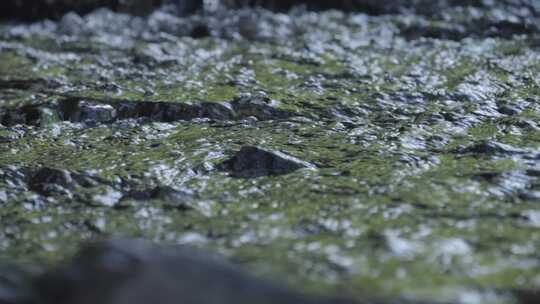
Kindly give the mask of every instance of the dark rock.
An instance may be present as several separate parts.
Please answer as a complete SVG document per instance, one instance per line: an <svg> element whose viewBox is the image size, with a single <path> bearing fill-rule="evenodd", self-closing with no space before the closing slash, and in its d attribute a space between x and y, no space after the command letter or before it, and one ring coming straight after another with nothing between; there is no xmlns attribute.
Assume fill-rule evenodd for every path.
<svg viewBox="0 0 540 304"><path fill-rule="evenodd" d="M62 193L66 191L65 189L74 183L71 174L67 171L45 167L38 170L31 176L28 184L30 189L31 190L43 195L47 196L58 192Z"/></svg>
<svg viewBox="0 0 540 304"><path fill-rule="evenodd" d="M153 121L168 122L183 120L191 120L197 118L208 118L220 120L233 119L234 115L231 109L224 105L216 103L199 103L195 104L185 103L159 102L121 102L121 103L114 105L117 109L119 119L138 118L148 118Z"/></svg>
<svg viewBox="0 0 540 304"><path fill-rule="evenodd" d="M44 196L58 196L70 198L74 197L80 201L84 201L92 205L103 206L113 206L122 198L122 194L117 190L118 186L96 176L92 176L80 173L46 167L42 167L37 169L31 168L23 169L27 183L28 189ZM90 189L90 191L85 191L85 189Z"/></svg>
<svg viewBox="0 0 540 304"><path fill-rule="evenodd" d="M536 202L540 200L540 191L537 191L527 190L518 194L519 198L523 200Z"/></svg>
<svg viewBox="0 0 540 304"><path fill-rule="evenodd" d="M234 100L231 104L237 118L255 117L260 120L273 120L289 118L294 115L292 112L282 110L276 107L274 103L278 102L265 98L261 98L241 97Z"/></svg>
<svg viewBox="0 0 540 304"><path fill-rule="evenodd" d="M183 102L136 102L126 101L111 105L116 108L119 119L140 118L147 118L153 121L168 122L172 122L182 120L192 120L198 118L207 118L217 120L233 120L246 118L252 116L262 120L273 120L291 117L292 113L285 111L276 108L267 101L256 99L246 99L240 98L229 103L225 102L220 103L210 102L191 103Z"/></svg>
<svg viewBox="0 0 540 304"><path fill-rule="evenodd" d="M67 121L91 123L109 123L121 119L136 119L141 118L159 122L187 121L199 118L207 118L220 121L243 119L249 117L255 117L260 120L273 120L291 117L293 113L276 108L270 100L251 98L241 98L228 102L192 102L131 101L119 100L103 100L99 99L89 100L73 97L68 97L58 103L58 116ZM10 125L14 124L14 119L5 114L4 119ZM21 119L16 120L21 124L33 120Z"/></svg>
<svg viewBox="0 0 540 304"><path fill-rule="evenodd" d="M55 114L54 110L45 105L25 105L20 107L12 109L0 109L0 123L5 126L12 126L20 124L23 125L31 125L36 126L45 125L50 122L56 120Z"/></svg>
<svg viewBox="0 0 540 304"><path fill-rule="evenodd" d="M315 168L315 166L311 164L277 151L268 150L252 146L244 146L230 159L222 163L217 167L221 170L230 172L232 176L236 177L251 178L263 176L287 174L299 169L306 168Z"/></svg>
<svg viewBox="0 0 540 304"><path fill-rule="evenodd" d="M59 85L53 81L42 79L11 79L7 80L0 80L0 89L5 89L28 90L37 90L45 88L51 88L56 87Z"/></svg>
<svg viewBox="0 0 540 304"><path fill-rule="evenodd" d="M75 100L71 99L60 101L59 106L59 111L63 119L68 121L75 122L100 123L110 122L116 119L117 113L115 108L109 104Z"/></svg>
<svg viewBox="0 0 540 304"><path fill-rule="evenodd" d="M11 126L19 124L23 124L34 125L38 122L39 118L39 111L37 107L33 106L25 106L15 109L3 110L0 114L0 121L3 125L7 126Z"/></svg>
<svg viewBox="0 0 540 304"><path fill-rule="evenodd" d="M313 299L280 286L254 277L238 269L221 258L193 248L183 246L159 247L140 240L113 240L90 244L83 248L75 259L66 265L42 275L35 280L36 297L44 304L88 304L92 303L111 304L145 304L150 303L169 304L240 304L245 303L270 304L324 304L353 303L347 300Z"/></svg>
<svg viewBox="0 0 540 304"><path fill-rule="evenodd" d="M513 146L492 141L485 141L466 147L457 150L458 154L466 154L489 155L502 155L521 154L526 153L526 150L513 147Z"/></svg>
<svg viewBox="0 0 540 304"><path fill-rule="evenodd" d="M191 120L197 118L208 118L220 120L234 119L234 114L230 108L226 104L210 103L199 103L161 102L135 101L116 101L94 100L83 100L70 97L60 102L58 108L60 117L65 120L73 122L98 123L109 123L121 119L129 119L146 118L153 121L166 122L172 122L182 120Z"/></svg>
<svg viewBox="0 0 540 304"><path fill-rule="evenodd" d="M210 30L207 25L203 24L199 24L199 25L194 26L191 31L190 36L193 38L199 39L202 38L209 37L211 34Z"/></svg>
<svg viewBox="0 0 540 304"><path fill-rule="evenodd" d="M510 116L516 115L520 113L522 111L518 108L510 105L503 105L499 107L498 106L498 111L502 114Z"/></svg>

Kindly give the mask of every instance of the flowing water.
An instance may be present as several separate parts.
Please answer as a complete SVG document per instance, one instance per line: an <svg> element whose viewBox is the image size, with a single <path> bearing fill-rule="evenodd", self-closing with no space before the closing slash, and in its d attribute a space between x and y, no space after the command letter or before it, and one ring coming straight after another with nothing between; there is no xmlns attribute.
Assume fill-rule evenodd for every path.
<svg viewBox="0 0 540 304"><path fill-rule="evenodd" d="M463 303L508 303L504 291L540 287L540 21L533 9L489 5L472 7L456 5L431 14L416 13L371 15L333 10L317 12L295 9L286 14L253 8L223 11L180 18L168 6L142 18L101 9L83 17L70 12L58 21L40 21L32 24L0 23L0 259L22 265L48 265L71 255L82 240L111 235L141 237L165 243L187 243L223 253L262 277L285 279L293 287L312 293L456 300ZM299 165L289 169L244 175L224 170L222 164L248 145Z"/></svg>

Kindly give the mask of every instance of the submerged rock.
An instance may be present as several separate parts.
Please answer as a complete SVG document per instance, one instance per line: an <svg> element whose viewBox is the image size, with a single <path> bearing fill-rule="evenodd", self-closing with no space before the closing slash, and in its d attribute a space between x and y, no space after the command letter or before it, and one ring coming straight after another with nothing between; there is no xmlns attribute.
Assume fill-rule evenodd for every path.
<svg viewBox="0 0 540 304"><path fill-rule="evenodd" d="M70 201L74 199L78 201L84 202L92 206L114 206L123 197L123 193L119 190L119 186L98 177L83 173L49 167L30 168L20 167L14 167L10 168L0 168L0 178L5 177L9 179L10 183L9 188L20 188L29 190L41 196L58 198L63 197L69 199Z"/></svg>
<svg viewBox="0 0 540 304"><path fill-rule="evenodd" d="M26 105L19 108L13 109L0 109L0 124L7 126L12 126L20 124L26 125L41 126L57 121L56 114L52 109L42 105Z"/></svg>
<svg viewBox="0 0 540 304"><path fill-rule="evenodd" d="M171 102L149 101L110 100L94 99L86 99L75 97L69 97L60 101L51 112L65 121L80 122L92 125L93 124L111 123L118 120L127 119L145 119L157 122L166 122L187 121L199 118L206 118L220 121L225 120L238 120L250 117L254 117L260 120L273 120L282 119L293 116L294 113L279 109L272 101L267 100L239 98L229 102ZM43 110L43 107L25 107L2 113L0 107L0 122L8 126L19 124L37 125L44 120L40 114Z"/></svg>
<svg viewBox="0 0 540 304"><path fill-rule="evenodd" d="M72 177L70 173L66 170L61 170L45 167L37 170L30 178L29 182L29 186L30 190L37 192L46 196L56 192L63 192L68 191L65 189L72 186L74 182Z"/></svg>
<svg viewBox="0 0 540 304"><path fill-rule="evenodd" d="M277 151L268 150L252 146L243 146L231 159L227 160L219 165L220 170L230 172L232 176L236 177L251 178L270 175L276 175L287 174L299 169L306 168L315 168L315 166L309 163Z"/></svg>
<svg viewBox="0 0 540 304"><path fill-rule="evenodd" d="M105 304L125 304L151 303L170 304L234 304L251 303L263 304L267 303L294 304L353 303L347 300L313 299L283 287L257 278L240 270L235 266L221 258L193 248L183 246L165 247L158 247L140 240L110 240L87 245L71 263L42 275L35 280L36 294L41 303L72 304L100 303Z"/></svg>
<svg viewBox="0 0 540 304"><path fill-rule="evenodd" d="M508 154L508 155L515 154L522 154L526 152L526 150L514 147L510 145L492 141L484 141L458 150L458 153L465 154L472 153L470 154L485 155L496 155L503 154L501 155Z"/></svg>
<svg viewBox="0 0 540 304"><path fill-rule="evenodd" d="M116 110L109 104L91 102L85 101L73 100L64 100L59 103L59 112L63 119L73 122L103 123L112 121L116 118L117 114Z"/></svg>

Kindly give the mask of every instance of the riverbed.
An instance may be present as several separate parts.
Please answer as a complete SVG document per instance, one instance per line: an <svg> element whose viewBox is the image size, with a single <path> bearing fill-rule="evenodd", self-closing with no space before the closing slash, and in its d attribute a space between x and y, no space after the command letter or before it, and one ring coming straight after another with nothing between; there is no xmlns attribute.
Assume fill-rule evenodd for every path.
<svg viewBox="0 0 540 304"><path fill-rule="evenodd" d="M161 243L188 244L223 254L261 277L286 281L292 287L313 294L346 294L360 298L366 295L457 301L463 303L511 303L507 291L540 287L540 22L534 11L494 4L482 6L451 5L434 14L411 13L373 15L335 10L313 11L297 8L285 13L256 8L235 9L180 17L168 6L141 18L101 8L83 17L71 12L55 22L0 23L0 259L21 265L51 265L71 255L82 241L107 236L140 237ZM242 152L248 146L296 164L288 170L270 170L265 163L246 174L224 164L233 157L257 159Z"/></svg>

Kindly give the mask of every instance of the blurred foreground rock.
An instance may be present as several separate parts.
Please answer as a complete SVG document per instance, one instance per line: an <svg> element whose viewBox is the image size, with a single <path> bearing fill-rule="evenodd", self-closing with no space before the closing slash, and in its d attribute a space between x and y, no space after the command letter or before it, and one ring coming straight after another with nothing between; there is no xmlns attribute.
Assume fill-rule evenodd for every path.
<svg viewBox="0 0 540 304"><path fill-rule="evenodd" d="M219 257L192 248L180 246L170 247L158 247L141 240L115 240L95 243L85 246L76 258L68 264L43 275L36 280L37 298L44 304L95 304L137 304L148 303L171 304L175 303L190 304L273 304L277 303L284 304L338 304L353 303L346 300L316 299L305 296L278 285L261 280L239 270Z"/></svg>
<svg viewBox="0 0 540 304"><path fill-rule="evenodd" d="M531 290L523 289L521 290L517 290L513 292L514 295L517 302L517 303L522 304L533 304L540 303L540 290Z"/></svg>
<svg viewBox="0 0 540 304"><path fill-rule="evenodd" d="M0 304L9 304L28 303L27 301L29 300L27 296L30 293L26 289L26 283L30 274L27 270L24 270L17 266L13 265L5 265L0 261Z"/></svg>

